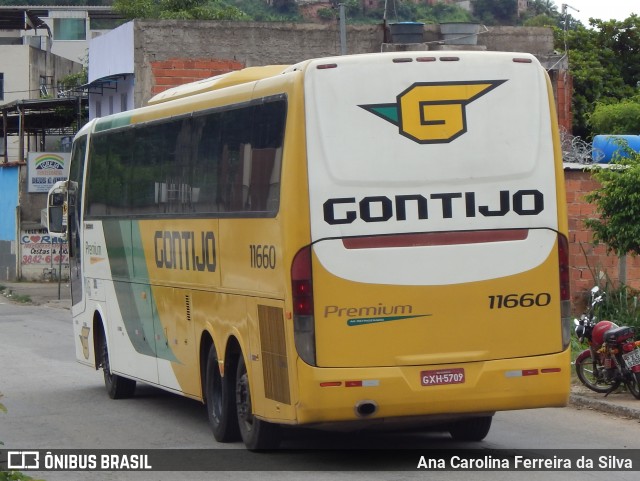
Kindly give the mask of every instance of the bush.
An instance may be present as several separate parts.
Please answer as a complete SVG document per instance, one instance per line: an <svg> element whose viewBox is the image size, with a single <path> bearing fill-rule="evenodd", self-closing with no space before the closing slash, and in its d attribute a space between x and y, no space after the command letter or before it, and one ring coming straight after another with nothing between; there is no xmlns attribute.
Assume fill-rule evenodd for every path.
<svg viewBox="0 0 640 481"><path fill-rule="evenodd" d="M640 133L640 102L632 100L625 100L617 103L606 104L598 103L595 108L589 119L589 123L592 127L592 131L597 134L636 134Z"/></svg>
<svg viewBox="0 0 640 481"><path fill-rule="evenodd" d="M322 20L327 21L335 19L337 16L337 14L335 10L330 8L320 8L317 12L318 17Z"/></svg>
<svg viewBox="0 0 640 481"><path fill-rule="evenodd" d="M614 158L613 162L606 168L598 168L593 170L593 177L600 183L600 187L585 195L585 199L589 202L595 204L597 217L586 219L585 225L593 231L594 243L605 243L608 250L614 252L620 256L627 254L640 255L640 203L640 153L636 153L624 146L627 157Z"/></svg>

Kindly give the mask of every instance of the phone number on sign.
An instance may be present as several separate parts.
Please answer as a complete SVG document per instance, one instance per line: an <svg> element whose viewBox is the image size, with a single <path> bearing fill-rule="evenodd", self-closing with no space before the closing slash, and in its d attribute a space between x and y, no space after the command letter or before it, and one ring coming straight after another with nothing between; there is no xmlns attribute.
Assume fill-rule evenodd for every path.
<svg viewBox="0 0 640 481"><path fill-rule="evenodd" d="M69 256L63 255L61 260L59 255L22 255L22 265L37 264L48 264L52 263L52 262L56 264L61 262L65 264L69 262Z"/></svg>

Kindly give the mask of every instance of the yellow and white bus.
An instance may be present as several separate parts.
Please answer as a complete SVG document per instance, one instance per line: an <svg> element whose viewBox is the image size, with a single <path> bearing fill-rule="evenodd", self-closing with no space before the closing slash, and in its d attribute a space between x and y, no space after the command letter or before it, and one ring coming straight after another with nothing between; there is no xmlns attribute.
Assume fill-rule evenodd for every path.
<svg viewBox="0 0 640 481"><path fill-rule="evenodd" d="M254 67L172 89L156 96L145 107L91 121L75 136L69 180L54 187L49 195L51 231L69 234L72 281L72 311L77 360L103 371L108 394L115 399L133 395L138 381L205 402L216 441L242 440L250 450L277 446L282 425L348 429L439 424L456 439L481 440L487 435L495 411L566 405L570 378L566 207L556 117L550 83L539 62L531 54L475 52L405 52L346 56L311 60L291 66Z"/></svg>

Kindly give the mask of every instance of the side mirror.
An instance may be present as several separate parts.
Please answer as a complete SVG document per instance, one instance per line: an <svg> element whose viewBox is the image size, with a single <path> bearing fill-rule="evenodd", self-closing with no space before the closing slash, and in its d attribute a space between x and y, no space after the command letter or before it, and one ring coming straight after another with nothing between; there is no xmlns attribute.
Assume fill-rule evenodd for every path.
<svg viewBox="0 0 640 481"><path fill-rule="evenodd" d="M47 211L47 221L49 233L61 237L66 237L68 224L67 181L59 181L51 188L48 194Z"/></svg>

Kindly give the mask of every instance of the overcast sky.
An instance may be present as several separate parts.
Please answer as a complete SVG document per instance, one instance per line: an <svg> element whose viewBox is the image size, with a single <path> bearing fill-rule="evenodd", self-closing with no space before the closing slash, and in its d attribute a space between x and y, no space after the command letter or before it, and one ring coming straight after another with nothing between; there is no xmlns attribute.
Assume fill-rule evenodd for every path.
<svg viewBox="0 0 640 481"><path fill-rule="evenodd" d="M567 13L578 19L586 26L588 26L588 19L591 17L607 21L611 19L620 20L624 20L634 13L640 16L640 0L554 0L559 12L562 12L562 4L564 3L580 11L578 12L567 7Z"/></svg>

